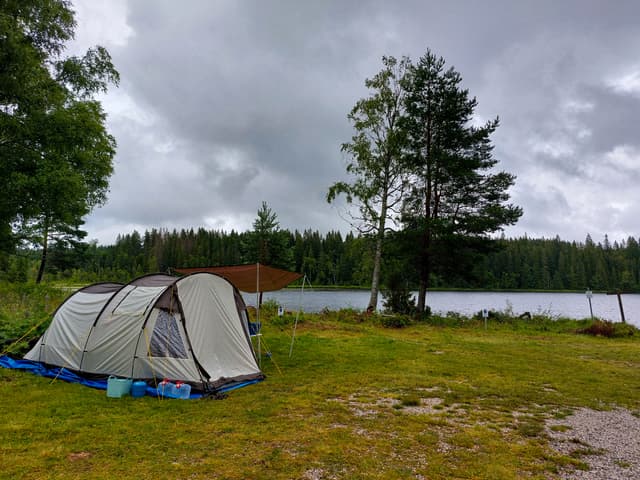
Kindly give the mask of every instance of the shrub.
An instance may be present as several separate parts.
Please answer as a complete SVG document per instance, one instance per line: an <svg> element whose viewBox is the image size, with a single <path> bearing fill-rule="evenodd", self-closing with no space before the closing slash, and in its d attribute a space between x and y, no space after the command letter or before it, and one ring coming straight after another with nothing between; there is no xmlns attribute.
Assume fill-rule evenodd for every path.
<svg viewBox="0 0 640 480"><path fill-rule="evenodd" d="M268 299L261 304L261 315L264 315L266 317L271 317L277 315L278 310L280 305L273 299Z"/></svg>
<svg viewBox="0 0 640 480"><path fill-rule="evenodd" d="M379 317L381 325L386 328L403 328L412 324L413 323L411 317L404 315L383 315Z"/></svg>
<svg viewBox="0 0 640 480"><path fill-rule="evenodd" d="M579 333L587 334L597 336L612 337L614 329L612 322L606 321L596 320L590 325L582 329L578 330L578 334Z"/></svg>
<svg viewBox="0 0 640 480"><path fill-rule="evenodd" d="M488 319L500 323L507 323L513 319L513 313L508 309L504 311L492 310L488 311ZM476 315L482 317L481 312Z"/></svg>
<svg viewBox="0 0 640 480"><path fill-rule="evenodd" d="M614 323L614 337L617 338L625 337L634 336L640 333L639 329L633 325L626 323Z"/></svg>
<svg viewBox="0 0 640 480"><path fill-rule="evenodd" d="M597 319L592 322L592 324L576 332L580 333L611 338L617 338L633 336L638 334L638 330L635 326L625 323L614 323L610 321L605 321Z"/></svg>
<svg viewBox="0 0 640 480"><path fill-rule="evenodd" d="M414 313L414 318L418 321L428 321L432 314L432 312L431 308L427 305L425 305L425 309L424 312L420 313Z"/></svg>
<svg viewBox="0 0 640 480"><path fill-rule="evenodd" d="M383 305L386 312L391 313L407 315L415 314L416 310L415 300L406 282L399 273L391 274L388 280L388 289L382 292L383 298Z"/></svg>

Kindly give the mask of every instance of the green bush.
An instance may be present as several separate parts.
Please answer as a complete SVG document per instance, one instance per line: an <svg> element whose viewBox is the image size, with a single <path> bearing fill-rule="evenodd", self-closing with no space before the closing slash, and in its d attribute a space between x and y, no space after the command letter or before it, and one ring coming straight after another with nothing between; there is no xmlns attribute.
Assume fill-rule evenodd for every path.
<svg viewBox="0 0 640 480"><path fill-rule="evenodd" d="M618 338L634 336L639 335L640 331L638 328L633 325L626 323L614 323L614 338Z"/></svg>
<svg viewBox="0 0 640 480"><path fill-rule="evenodd" d="M431 308L427 305L425 307L425 311L421 313L414 312L413 316L415 320L421 322L428 321L432 314L432 312Z"/></svg>
<svg viewBox="0 0 640 480"><path fill-rule="evenodd" d="M278 302L273 299L268 299L261 304L260 312L262 317L268 318L277 315L278 310L280 306Z"/></svg>
<svg viewBox="0 0 640 480"><path fill-rule="evenodd" d="M411 317L407 315L381 315L379 317L381 325L386 328L403 328L410 325L414 322Z"/></svg>
<svg viewBox="0 0 640 480"><path fill-rule="evenodd" d="M388 281L388 288L382 292L383 299L383 304L385 312L394 314L411 315L416 312L416 306L415 301L406 281L401 274L396 272L396 273L390 275Z"/></svg>

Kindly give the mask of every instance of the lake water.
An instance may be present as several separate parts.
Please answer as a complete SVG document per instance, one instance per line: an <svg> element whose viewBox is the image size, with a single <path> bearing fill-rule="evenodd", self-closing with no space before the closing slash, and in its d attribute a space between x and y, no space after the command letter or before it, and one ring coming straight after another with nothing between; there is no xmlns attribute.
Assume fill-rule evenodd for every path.
<svg viewBox="0 0 640 480"><path fill-rule="evenodd" d="M427 303L434 313L444 313L452 311L467 315L472 315L484 309L502 311L509 309L517 315L527 312L552 316L580 319L590 317L589 303L585 293L539 293L517 292L439 292L427 293ZM293 311L319 312L325 308L332 310L344 308L365 309L368 303L370 292L365 290L327 290L305 289L303 293L299 290L288 289L280 291L264 293L263 301L274 300L286 310ZM621 320L617 295L594 294L592 300L593 316L617 322ZM640 327L640 294L623 294L622 299L626 321ZM245 301L250 305L256 305L256 295L245 294ZM382 309L382 297L378 306Z"/></svg>

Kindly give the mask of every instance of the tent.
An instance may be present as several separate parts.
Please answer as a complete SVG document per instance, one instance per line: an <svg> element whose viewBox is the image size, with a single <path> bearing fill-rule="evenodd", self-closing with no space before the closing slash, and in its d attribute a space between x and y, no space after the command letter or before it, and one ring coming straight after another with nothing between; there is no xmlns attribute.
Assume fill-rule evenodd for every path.
<svg viewBox="0 0 640 480"><path fill-rule="evenodd" d="M48 328L33 348L23 358L61 367L86 375L115 376L147 380L167 378L187 382L197 389L209 391L248 381L258 381L264 378L258 366L249 333L246 307L238 289L223 277L209 273L196 273L182 277L160 274L144 275L127 284L101 283L88 286L75 292L58 307Z"/></svg>

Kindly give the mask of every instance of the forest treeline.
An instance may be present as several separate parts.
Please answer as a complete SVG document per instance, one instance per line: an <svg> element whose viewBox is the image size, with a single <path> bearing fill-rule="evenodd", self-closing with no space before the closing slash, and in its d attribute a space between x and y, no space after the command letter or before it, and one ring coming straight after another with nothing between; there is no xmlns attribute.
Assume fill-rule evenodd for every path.
<svg viewBox="0 0 640 480"><path fill-rule="evenodd" d="M594 242L588 235L584 242L570 242L559 239L505 238L495 239L492 250L474 258L471 268L462 269L454 274L433 273L431 286L443 288L582 290L588 287L598 290L640 291L640 243L631 236L626 241L610 243L606 236L603 242ZM243 264L256 262L256 252L251 247L251 232L226 232L201 228L184 230L151 230L141 234L136 231L119 236L113 245L103 246L92 243L77 244L73 248L57 245L50 251L47 279L79 282L124 281L149 272L170 272L173 268ZM279 251L270 264L305 274L312 285L369 287L373 260L373 241L369 237L332 231L325 234L313 230L297 231L279 230ZM8 281L25 281L34 274L37 264L37 253L29 251L12 257L4 273ZM386 285L392 274L398 275L398 265L390 255L382 270L382 285ZM415 272L403 265L400 273L407 286L414 287L417 281Z"/></svg>

